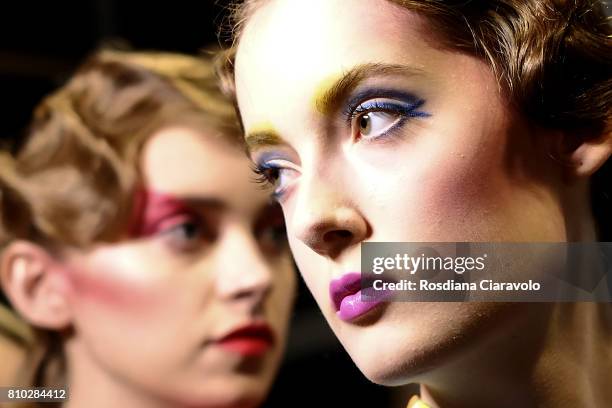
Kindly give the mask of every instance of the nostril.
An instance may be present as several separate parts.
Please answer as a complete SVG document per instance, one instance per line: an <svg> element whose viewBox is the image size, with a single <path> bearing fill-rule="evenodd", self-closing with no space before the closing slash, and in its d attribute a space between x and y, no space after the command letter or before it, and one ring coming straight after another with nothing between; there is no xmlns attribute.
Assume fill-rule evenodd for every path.
<svg viewBox="0 0 612 408"><path fill-rule="evenodd" d="M353 233L348 230L333 230L325 233L323 238L326 243L332 243L340 241L341 242L351 241L353 237Z"/></svg>
<svg viewBox="0 0 612 408"><path fill-rule="evenodd" d="M339 230L335 232L341 237L344 238L351 238L353 235L353 233L348 230Z"/></svg>

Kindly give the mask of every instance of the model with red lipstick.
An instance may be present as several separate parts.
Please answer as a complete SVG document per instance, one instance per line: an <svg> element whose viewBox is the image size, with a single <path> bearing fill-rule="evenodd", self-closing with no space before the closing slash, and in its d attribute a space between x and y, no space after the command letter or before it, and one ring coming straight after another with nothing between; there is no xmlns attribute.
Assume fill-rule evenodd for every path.
<svg viewBox="0 0 612 408"><path fill-rule="evenodd" d="M211 61L173 54L102 51L89 58L67 84L45 99L36 110L30 131L14 153L2 152L0 165L2 262L0 272L2 286L14 309L34 330L31 371L21 373L20 386L68 386L69 398L62 406L70 408L120 407L133 408L255 407L262 403L274 378L282 354L295 287L295 279L280 209L269 201L267 192L252 183L249 161L244 155L233 108L217 89Z"/></svg>
<svg viewBox="0 0 612 408"><path fill-rule="evenodd" d="M226 85L236 98L245 132L245 139L258 174L271 183L285 215L290 244L300 272L334 332L360 370L373 382L391 386L420 382L422 403L434 407L612 407L612 309L605 303L456 303L364 302L359 295L360 244L366 242L575 242L609 241L611 236L609 179L612 148L612 31L599 0L560 1L316 0L305 2L282 0L247 0L235 8L234 44L227 56ZM519 259L506 267L512 272L522 270Z"/></svg>

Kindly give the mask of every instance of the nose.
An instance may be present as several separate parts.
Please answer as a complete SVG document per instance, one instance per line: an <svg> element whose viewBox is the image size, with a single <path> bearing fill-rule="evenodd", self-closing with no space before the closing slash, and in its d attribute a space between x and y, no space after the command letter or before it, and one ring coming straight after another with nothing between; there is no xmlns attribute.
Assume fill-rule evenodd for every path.
<svg viewBox="0 0 612 408"><path fill-rule="evenodd" d="M259 308L273 287L273 274L271 268L252 233L245 227L230 231L226 231L219 246L217 265L217 293L222 299L236 303L242 304L253 310Z"/></svg>
<svg viewBox="0 0 612 408"><path fill-rule="evenodd" d="M348 248L361 242L371 234L369 224L346 192L342 187L337 188L322 177L312 180L308 183L302 183L303 188L298 198L291 222L293 224L295 237L319 254L334 259L338 257Z"/></svg>

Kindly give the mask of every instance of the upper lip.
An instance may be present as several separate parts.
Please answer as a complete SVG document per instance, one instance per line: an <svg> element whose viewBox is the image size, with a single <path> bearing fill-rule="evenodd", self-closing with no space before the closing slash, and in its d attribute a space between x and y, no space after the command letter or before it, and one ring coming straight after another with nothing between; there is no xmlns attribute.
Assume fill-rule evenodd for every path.
<svg viewBox="0 0 612 408"><path fill-rule="evenodd" d="M263 340L273 344L275 341L275 334L271 327L266 323L261 323L249 323L238 327L230 331L218 339L217 342L222 342L240 338L250 338Z"/></svg>
<svg viewBox="0 0 612 408"><path fill-rule="evenodd" d="M339 278L334 279L330 282L329 289L330 297L335 307L336 311L340 310L340 307L343 299L347 296L357 293L361 288L361 273L357 272L350 272L352 273L347 273Z"/></svg>

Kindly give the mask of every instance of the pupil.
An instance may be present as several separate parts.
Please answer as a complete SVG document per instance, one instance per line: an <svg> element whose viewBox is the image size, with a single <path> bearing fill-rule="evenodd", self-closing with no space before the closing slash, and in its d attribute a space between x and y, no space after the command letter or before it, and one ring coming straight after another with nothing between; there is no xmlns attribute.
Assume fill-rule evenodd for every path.
<svg viewBox="0 0 612 408"><path fill-rule="evenodd" d="M267 176L268 181L274 183L279 177L279 169L277 168L269 168L271 169L267 169L266 178Z"/></svg>
<svg viewBox="0 0 612 408"><path fill-rule="evenodd" d="M184 226L184 232L186 237L188 238L192 238L196 236L198 231L198 227L193 223L186 223Z"/></svg>
<svg viewBox="0 0 612 408"><path fill-rule="evenodd" d="M362 130L366 130L368 128L369 122L369 115L365 115L360 118L360 127Z"/></svg>

